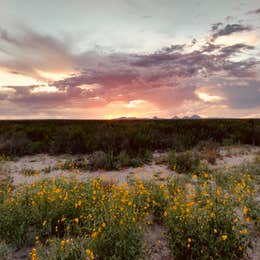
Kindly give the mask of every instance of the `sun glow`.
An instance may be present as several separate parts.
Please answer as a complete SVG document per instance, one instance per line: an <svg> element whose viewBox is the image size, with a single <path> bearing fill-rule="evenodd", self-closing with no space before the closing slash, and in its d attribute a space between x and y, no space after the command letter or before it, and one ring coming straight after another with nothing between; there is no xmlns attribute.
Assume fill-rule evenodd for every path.
<svg viewBox="0 0 260 260"><path fill-rule="evenodd" d="M135 108L145 104L146 103L148 103L144 100L140 100L138 99L136 100L132 100L128 102L125 106L127 108Z"/></svg>
<svg viewBox="0 0 260 260"><path fill-rule="evenodd" d="M5 71L1 71L0 69L0 86L26 86L35 85L44 84L44 82L31 77Z"/></svg>
<svg viewBox="0 0 260 260"><path fill-rule="evenodd" d="M71 73L57 73L44 71L40 70L37 70L35 71L39 74L38 75L48 80L52 81L56 81L63 80L67 78L71 77Z"/></svg>
<svg viewBox="0 0 260 260"><path fill-rule="evenodd" d="M15 93L16 92L15 89L8 87L1 87L0 85L0 93L9 93L7 94L11 93Z"/></svg>
<svg viewBox="0 0 260 260"><path fill-rule="evenodd" d="M57 86L42 85L43 86L38 86L33 88L31 91L31 93L44 93L42 92L50 93L65 92L61 90L56 87Z"/></svg>
<svg viewBox="0 0 260 260"><path fill-rule="evenodd" d="M211 95L207 93L203 92L196 91L198 92L195 92L198 97L202 100L206 102L216 102L224 99L221 96Z"/></svg>

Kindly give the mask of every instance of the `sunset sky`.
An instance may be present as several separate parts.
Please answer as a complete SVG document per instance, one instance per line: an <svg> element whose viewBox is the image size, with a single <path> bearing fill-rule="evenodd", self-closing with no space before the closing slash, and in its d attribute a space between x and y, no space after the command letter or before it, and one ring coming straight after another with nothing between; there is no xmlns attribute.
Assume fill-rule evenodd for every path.
<svg viewBox="0 0 260 260"><path fill-rule="evenodd" d="M170 118L174 116L190 116L196 113L202 117L233 117L238 118L255 117L260 118L260 4L259 0L144 0L44 0L0 0L0 119L59 118L73 118L77 119L100 118L108 119L122 117L156 117Z"/></svg>

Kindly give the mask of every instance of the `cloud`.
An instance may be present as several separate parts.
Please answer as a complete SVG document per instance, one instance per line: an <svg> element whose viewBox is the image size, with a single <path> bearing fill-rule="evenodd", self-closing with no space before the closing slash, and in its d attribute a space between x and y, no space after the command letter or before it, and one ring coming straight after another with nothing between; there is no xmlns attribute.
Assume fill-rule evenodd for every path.
<svg viewBox="0 0 260 260"><path fill-rule="evenodd" d="M156 51L148 53L131 53L105 52L101 50L87 51L75 54L65 43L50 36L44 36L32 31L25 29L20 37L3 30L0 31L0 47L4 48L9 55L9 59L0 60L0 67L14 72L18 75L22 74L40 78L44 83L24 85L4 85L0 91L0 109L3 113L11 113L3 108L3 104L8 105L16 114L19 107L26 114L34 113L53 116L56 107L57 116L70 114L78 118L77 111L81 111L82 115L88 116L93 115L95 109L98 115L112 115L113 109L134 115L143 115L147 112L147 108L152 111L163 111L168 117L185 104L195 104L199 107L221 105L235 109L252 108L256 107L259 100L259 91L257 87L256 73L260 61L256 57L252 57L250 53L255 50L255 46L242 43L223 45L209 40L200 45L197 40L193 40L191 44L174 44L163 46ZM248 27L236 24L224 26L220 23L212 26L212 37L217 38L223 35L230 35L237 32L252 30ZM206 82L211 82L215 88L210 87L198 92ZM243 82L249 87L236 86L237 82ZM191 106L189 111L193 114ZM212 81L217 78L217 82Z"/></svg>
<svg viewBox="0 0 260 260"><path fill-rule="evenodd" d="M11 33L0 27L0 52L5 52L6 55L0 59L0 66L5 67L5 68L18 74L22 74L40 79L47 79L39 71L48 73L49 72L64 72L68 73L74 71L74 65L73 56L70 51L69 43L57 39L49 35L42 35L23 26L17 34Z"/></svg>
<svg viewBox="0 0 260 260"><path fill-rule="evenodd" d="M212 33L212 41L216 40L218 37L230 35L234 33L242 32L246 31L250 31L253 29L249 26L238 24L228 24L223 27L223 24L221 23L216 23L218 24L213 24L211 29Z"/></svg>
<svg viewBox="0 0 260 260"><path fill-rule="evenodd" d="M233 80L234 81L226 81L222 89L223 95L227 98L229 107L237 109L259 108L260 108L260 81L254 80L246 80L239 83L238 82Z"/></svg>
<svg viewBox="0 0 260 260"><path fill-rule="evenodd" d="M260 14L260 8L253 10L248 12L248 14Z"/></svg>

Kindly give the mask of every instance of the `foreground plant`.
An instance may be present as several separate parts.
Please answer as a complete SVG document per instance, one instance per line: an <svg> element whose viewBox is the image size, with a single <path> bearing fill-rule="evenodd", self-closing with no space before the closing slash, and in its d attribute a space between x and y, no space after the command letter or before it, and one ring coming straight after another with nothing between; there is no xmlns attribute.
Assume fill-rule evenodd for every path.
<svg viewBox="0 0 260 260"><path fill-rule="evenodd" d="M181 192L174 197L173 202L169 207L165 219L166 224L168 228L168 232L169 244L175 257L178 259L234 259L242 258L246 252L247 248L251 245L247 228L234 212L236 208L231 197L220 188L214 189L205 181L192 190Z"/></svg>
<svg viewBox="0 0 260 260"><path fill-rule="evenodd" d="M235 259L244 257L250 244L250 238L248 229L254 211L254 192L250 177L246 174L234 180L231 174L231 184L226 186L218 185L219 175L214 176L205 172L198 175L193 175L189 180L180 178L169 180L163 183L153 182L145 182L134 179L129 183L118 185L98 179L84 182L72 178L48 179L30 184L13 187L8 183L1 188L0 213L0 239L19 248L26 245L33 247L30 255L32 260L41 259L71 259L142 259L142 234L147 226L149 217L153 216L154 221L166 226L168 240L173 256L177 259Z"/></svg>

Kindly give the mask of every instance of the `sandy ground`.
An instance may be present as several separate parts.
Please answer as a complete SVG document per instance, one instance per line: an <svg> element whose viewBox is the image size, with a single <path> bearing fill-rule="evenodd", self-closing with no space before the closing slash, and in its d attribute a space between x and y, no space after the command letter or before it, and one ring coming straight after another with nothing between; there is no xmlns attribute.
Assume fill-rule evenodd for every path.
<svg viewBox="0 0 260 260"><path fill-rule="evenodd" d="M13 178L14 184L30 183L41 179L52 178L75 175L80 180L102 177L109 181L121 184L133 176L145 180L153 179L155 175L160 179L178 175L178 173L172 171L164 164L158 164L155 162L157 158L165 155L156 153L154 155L155 160L152 162L141 167L134 168L130 167L119 171L107 171L103 170L93 171L69 170L61 170L53 169L57 164L62 163L69 159L76 159L77 156L68 155L52 156L45 154L41 154L30 156L24 156L15 161L2 162L2 171L6 177L7 175ZM257 155L260 151L260 147L244 146L235 146L233 147L224 147L220 148L220 154L222 158L218 159L217 160L215 165L210 165L211 168L217 169L221 168L226 169L246 164L254 161ZM23 169L31 169L38 170L40 173L36 176L27 176L21 173ZM49 173L45 173L43 170L50 166L52 168Z"/></svg>
<svg viewBox="0 0 260 260"><path fill-rule="evenodd" d="M65 160L59 157L55 157L43 154L40 155L28 156L20 158L18 161L14 162L12 161L4 163L3 170L6 174L13 178L13 183L15 184L30 183L41 179L74 176L77 178L82 180L87 179L91 179L101 177L108 181L112 181L115 183L121 184L126 181L132 176L134 176L138 178L147 180L152 179L155 175L159 178L166 178L177 174L169 169L168 169L166 165L158 165L154 163L148 164L141 167L133 168L132 167L120 170L121 171L107 171L103 170L93 171L69 170L51 170L48 174L41 171L39 175L35 176L27 176L22 173L22 169L29 169L40 170L50 166L54 167L58 162L65 162Z"/></svg>
<svg viewBox="0 0 260 260"><path fill-rule="evenodd" d="M221 159L217 159L216 164L213 168L229 168L253 162L260 151L260 147L248 146L235 146L231 147L224 147L220 148L220 154L222 157Z"/></svg>

